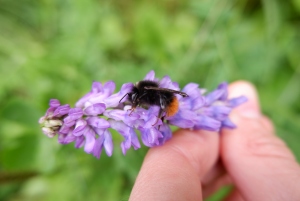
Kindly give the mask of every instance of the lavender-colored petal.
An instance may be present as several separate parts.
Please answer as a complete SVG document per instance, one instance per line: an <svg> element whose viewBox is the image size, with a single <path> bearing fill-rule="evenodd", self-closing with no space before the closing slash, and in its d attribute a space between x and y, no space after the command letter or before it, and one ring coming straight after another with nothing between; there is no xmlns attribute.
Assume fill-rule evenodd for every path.
<svg viewBox="0 0 300 201"><path fill-rule="evenodd" d="M144 145L148 147L152 147L155 145L150 144L148 138L148 129L141 129L143 128L140 129L141 135L141 139Z"/></svg>
<svg viewBox="0 0 300 201"><path fill-rule="evenodd" d="M92 84L92 87L91 92L94 93L98 93L103 91L103 87L101 83L96 81L95 80Z"/></svg>
<svg viewBox="0 0 300 201"><path fill-rule="evenodd" d="M120 90L121 95L124 95L130 92L131 92L132 89L134 85L131 83L127 83L123 84Z"/></svg>
<svg viewBox="0 0 300 201"><path fill-rule="evenodd" d="M76 137L73 135L72 134L70 131L68 134L60 134L58 137L58 142L62 144L68 144L76 140Z"/></svg>
<svg viewBox="0 0 300 201"><path fill-rule="evenodd" d="M168 140L172 137L172 132L169 126L170 125L164 124L161 127L160 125L160 130L159 130L161 133L163 137L161 138L159 138L159 144L157 145L162 145Z"/></svg>
<svg viewBox="0 0 300 201"><path fill-rule="evenodd" d="M197 110L203 107L204 107L205 103L206 105L205 98L206 97L200 96L196 98L194 98L191 102L192 108L193 110Z"/></svg>
<svg viewBox="0 0 300 201"><path fill-rule="evenodd" d="M81 108L73 108L69 110L69 116L72 120L76 120L82 117L83 116L83 112Z"/></svg>
<svg viewBox="0 0 300 201"><path fill-rule="evenodd" d="M104 103L98 103L91 105L84 109L84 111L83 111L85 115L95 116L101 114L105 111L106 107Z"/></svg>
<svg viewBox="0 0 300 201"><path fill-rule="evenodd" d="M130 136L126 136L128 137L125 137L123 142L122 142L120 146L122 151L123 155L126 155L127 150L129 149L131 145L130 140Z"/></svg>
<svg viewBox="0 0 300 201"><path fill-rule="evenodd" d="M199 87L198 89L199 85L195 83L190 83L188 84L184 87L182 91L188 94L190 98L191 97L197 97L201 96L201 93Z"/></svg>
<svg viewBox="0 0 300 201"><path fill-rule="evenodd" d="M67 135L68 134L61 134L59 135L58 136L58 143L62 144L66 144L64 142L64 140Z"/></svg>
<svg viewBox="0 0 300 201"><path fill-rule="evenodd" d="M99 93L93 93L89 98L84 101L82 105L84 105L86 107L93 104L100 103L104 103L107 98L111 95L115 88L115 83L112 81L108 81L110 82L105 83L103 87L103 91Z"/></svg>
<svg viewBox="0 0 300 201"><path fill-rule="evenodd" d="M222 126L221 124L222 128L227 128L232 129L236 128L236 125L228 118L223 121L222 122Z"/></svg>
<svg viewBox="0 0 300 201"><path fill-rule="evenodd" d="M141 119L138 119L134 121L131 121L127 119L126 120L125 118L124 123L130 127L138 129L143 128L145 124L145 121Z"/></svg>
<svg viewBox="0 0 300 201"><path fill-rule="evenodd" d="M134 129L131 128L130 131L131 143L135 150L140 148L140 143L136 134L134 130Z"/></svg>
<svg viewBox="0 0 300 201"><path fill-rule="evenodd" d="M226 106L220 105L214 105L212 106L211 106L207 108L205 108L204 113L205 114L210 117L212 117L216 119L217 120L222 121L226 119L230 113L232 109L232 108Z"/></svg>
<svg viewBox="0 0 300 201"><path fill-rule="evenodd" d="M76 102L75 106L78 107L83 108L86 102L90 99L96 95L94 94L100 93L103 89L102 84L99 82L93 82L91 91L85 95L80 99Z"/></svg>
<svg viewBox="0 0 300 201"><path fill-rule="evenodd" d="M199 119L196 113L192 111L188 110L180 110L180 111L173 116L174 117L166 118L168 119L170 124L175 125L181 128L192 128L194 126L194 122L198 120Z"/></svg>
<svg viewBox="0 0 300 201"><path fill-rule="evenodd" d="M56 117L60 117L69 113L70 109L70 107L67 103L66 105L64 105L57 107L58 108L54 111L53 116Z"/></svg>
<svg viewBox="0 0 300 201"><path fill-rule="evenodd" d="M64 126L71 127L75 125L76 121L77 120L75 120L70 116L66 116L68 117L64 118L63 122L64 120Z"/></svg>
<svg viewBox="0 0 300 201"><path fill-rule="evenodd" d="M144 134L144 138L142 137L142 138L143 142L147 141L148 142L144 143L146 146L150 145L150 147L155 146L159 144L159 138L162 138L163 136L160 131L159 132L157 128L152 127L152 128L142 130L142 135L143 137Z"/></svg>
<svg viewBox="0 0 300 201"><path fill-rule="evenodd" d="M114 119L118 121L124 120L125 116L127 112L127 111L116 109L114 110L109 110L104 112L104 115L107 117ZM136 116L135 113L134 115ZM138 115L137 118L139 117Z"/></svg>
<svg viewBox="0 0 300 201"><path fill-rule="evenodd" d="M84 134L85 138L84 152L85 151L87 153L92 153L95 143L96 139L95 140L95 135L94 131L90 128L88 128Z"/></svg>
<svg viewBox="0 0 300 201"><path fill-rule="evenodd" d="M107 128L100 128L92 127L95 133L100 136L104 134L104 133Z"/></svg>
<svg viewBox="0 0 300 201"><path fill-rule="evenodd" d="M202 129L212 131L219 131L219 130L221 126L221 122L207 116L200 115L198 116L199 118L198 120L195 124L194 129L197 130Z"/></svg>
<svg viewBox="0 0 300 201"><path fill-rule="evenodd" d="M167 88L175 90L179 90L178 84L176 82L172 82L172 81L169 76L164 76L161 80L159 84L161 88Z"/></svg>
<svg viewBox="0 0 300 201"><path fill-rule="evenodd" d="M103 93L107 95L107 97L111 95L114 91L116 86L114 82L113 81L109 81L105 83L103 89Z"/></svg>
<svg viewBox="0 0 300 201"><path fill-rule="evenodd" d="M127 84L123 84L120 91L117 93L112 95L104 100L104 102L106 105L106 107L115 107L119 105L119 104L124 102L128 99L128 95L126 94L130 93L133 87L133 84L131 83L125 83Z"/></svg>
<svg viewBox="0 0 300 201"><path fill-rule="evenodd" d="M60 104L59 100L55 99L50 99L49 104L50 107L59 107L60 105Z"/></svg>
<svg viewBox="0 0 300 201"><path fill-rule="evenodd" d="M93 150L93 155L97 158L99 159L102 151L104 139L104 135L102 135L98 137L95 142Z"/></svg>
<svg viewBox="0 0 300 201"><path fill-rule="evenodd" d="M152 69L144 78L143 80L154 80L155 78L155 73Z"/></svg>
<svg viewBox="0 0 300 201"><path fill-rule="evenodd" d="M45 117L46 118L52 118L53 116L53 114L57 107L49 107L46 112Z"/></svg>
<svg viewBox="0 0 300 201"><path fill-rule="evenodd" d="M110 156L112 155L113 149L113 143L111 134L107 129L104 133L104 137L105 139L103 144L107 155Z"/></svg>
<svg viewBox="0 0 300 201"><path fill-rule="evenodd" d="M243 96L241 96L239 97L230 99L228 103L229 106L234 108L235 107L236 107L248 101L247 97Z"/></svg>
<svg viewBox="0 0 300 201"><path fill-rule="evenodd" d="M65 124L63 124L60 128L58 132L60 134L68 134L72 129Z"/></svg>
<svg viewBox="0 0 300 201"><path fill-rule="evenodd" d="M98 128L103 129L109 128L110 126L109 122L106 120L102 118L96 117L89 117L87 120L88 125Z"/></svg>
<svg viewBox="0 0 300 201"><path fill-rule="evenodd" d="M124 137L129 135L130 133L130 127L125 124L124 123L120 121L116 121L112 119L111 119L109 120L108 120L111 126L111 128L112 128L117 131L122 135L124 136Z"/></svg>
<svg viewBox="0 0 300 201"><path fill-rule="evenodd" d="M73 131L73 135L76 136L80 136L84 134L86 130L87 129L88 129L86 120L80 119L76 121L75 128Z"/></svg>
<svg viewBox="0 0 300 201"><path fill-rule="evenodd" d="M214 91L210 93L205 96L206 101L206 105L208 106L212 104L214 102L220 99L226 92L225 90L221 89L218 89L214 90Z"/></svg>
<svg viewBox="0 0 300 201"><path fill-rule="evenodd" d="M206 103L205 97L204 97L199 94L199 96L197 97L186 97L179 99L179 109L182 110L190 110L195 111L203 107Z"/></svg>
<svg viewBox="0 0 300 201"><path fill-rule="evenodd" d="M134 130L135 129L130 128L129 131L129 135L125 136L124 135L124 140L121 144L122 153L125 155L127 151L131 146L131 145L133 146L135 150L139 148L140 148L140 144L137 136Z"/></svg>
<svg viewBox="0 0 300 201"><path fill-rule="evenodd" d="M84 145L85 141L85 140L84 136L80 136L76 138L75 144L75 148L80 148Z"/></svg>
<svg viewBox="0 0 300 201"><path fill-rule="evenodd" d="M142 126L147 129L148 129L154 126L157 126L162 124L162 123L161 119L154 115L151 115L148 120L144 122L146 123Z"/></svg>
<svg viewBox="0 0 300 201"><path fill-rule="evenodd" d="M141 110L144 115L145 116L142 116L143 119L148 120L151 118L152 118L153 115L158 116L159 110L160 112L160 107L156 106L152 106L147 109L149 110L143 110L143 109ZM139 111L140 113L140 110L136 110Z"/></svg>
<svg viewBox="0 0 300 201"><path fill-rule="evenodd" d="M228 96L228 83L224 82L218 85L218 89L225 91L224 92L220 98L219 99L219 100L224 101L226 101Z"/></svg>

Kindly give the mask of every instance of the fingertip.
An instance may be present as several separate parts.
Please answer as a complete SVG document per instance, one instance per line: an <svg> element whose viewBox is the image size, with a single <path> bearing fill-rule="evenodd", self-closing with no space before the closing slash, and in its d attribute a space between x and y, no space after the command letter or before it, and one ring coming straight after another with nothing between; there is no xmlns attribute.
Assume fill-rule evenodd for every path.
<svg viewBox="0 0 300 201"><path fill-rule="evenodd" d="M232 113L233 119L236 119L235 115L240 115L251 118L256 118L261 116L259 100L258 94L256 89L254 85L251 83L247 81L242 80L240 81L236 81L229 85L229 98L232 98L242 96L244 96L249 100L246 102L234 109Z"/></svg>

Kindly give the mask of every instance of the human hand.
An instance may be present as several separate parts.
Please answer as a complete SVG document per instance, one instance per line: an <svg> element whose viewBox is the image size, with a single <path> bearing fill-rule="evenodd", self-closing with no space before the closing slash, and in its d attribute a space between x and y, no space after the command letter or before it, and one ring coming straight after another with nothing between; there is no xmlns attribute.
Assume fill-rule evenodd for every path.
<svg viewBox="0 0 300 201"><path fill-rule="evenodd" d="M174 136L163 146L150 149L145 159L130 196L130 201L141 200L145 201L150 200L183 200L201 200L215 192L219 188L224 185L232 184L234 189L225 200L232 201L238 201L242 200L253 201L292 201L300 200L300 168L291 152L280 138L276 137L272 123L269 119L261 114L257 95L253 86L246 82L241 81L230 84L229 91L229 96L234 97L245 95L250 100L232 111L231 118L238 128L231 130L223 129L221 135L215 132L180 130L174 133Z"/></svg>

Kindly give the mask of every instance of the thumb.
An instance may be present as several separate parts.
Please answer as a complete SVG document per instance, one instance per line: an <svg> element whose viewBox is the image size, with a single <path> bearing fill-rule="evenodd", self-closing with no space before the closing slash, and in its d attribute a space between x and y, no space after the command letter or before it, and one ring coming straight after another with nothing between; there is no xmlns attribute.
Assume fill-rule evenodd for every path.
<svg viewBox="0 0 300 201"><path fill-rule="evenodd" d="M282 140L274 135L273 126L270 120L263 116L260 111L257 94L255 88L249 83L240 81L232 84L229 89L229 93L234 96L243 95L248 97L249 101L233 112L231 117L238 127L233 130L223 130L221 140L221 156L227 170L244 199L256 201L261 200L300 200L300 169L293 155Z"/></svg>
<svg viewBox="0 0 300 201"><path fill-rule="evenodd" d="M129 200L199 200L202 196L202 191L201 180L206 175L216 162L218 158L219 148L219 136L217 132L201 131L179 130L174 135L164 146L156 147L150 149L144 161L134 186Z"/></svg>

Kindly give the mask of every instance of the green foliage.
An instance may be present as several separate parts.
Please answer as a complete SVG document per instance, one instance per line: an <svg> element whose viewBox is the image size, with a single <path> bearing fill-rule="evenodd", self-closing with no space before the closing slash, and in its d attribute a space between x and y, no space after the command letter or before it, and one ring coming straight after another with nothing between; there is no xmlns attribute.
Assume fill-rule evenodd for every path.
<svg viewBox="0 0 300 201"><path fill-rule="evenodd" d="M292 149L300 161L299 135L300 87L300 46L299 33L300 1L258 0L197 0L181 1L172 0L154 1L147 0L139 1L53 0L22 0L18 1L0 0L0 141L0 175L11 174L14 179L0 180L0 200L127 200L134 181L147 149L143 148L137 151L130 150L125 158L118 147L111 158L102 154L100 161L71 145L59 146L54 139L47 139L42 133L37 123L39 117L44 114L50 98L57 98L63 103L74 103L89 90L93 80L102 81L115 80L118 90L122 83L139 81L149 70L154 69L159 77L168 74L182 86L189 82L198 82L203 87L211 89L221 81L248 80L256 85L260 93L263 111L274 120L278 133ZM122 140L118 134L114 134L116 148Z"/></svg>

